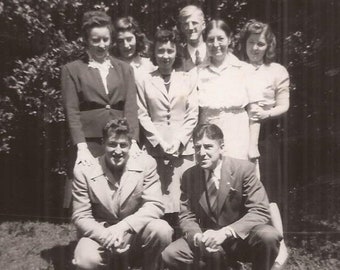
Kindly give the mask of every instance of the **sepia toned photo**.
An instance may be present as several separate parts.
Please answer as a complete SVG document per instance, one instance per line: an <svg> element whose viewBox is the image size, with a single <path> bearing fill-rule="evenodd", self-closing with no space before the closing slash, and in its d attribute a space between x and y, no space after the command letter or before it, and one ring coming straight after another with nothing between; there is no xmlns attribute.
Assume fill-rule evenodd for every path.
<svg viewBox="0 0 340 270"><path fill-rule="evenodd" d="M87 269L134 270L270 270L340 269L340 109L340 1L333 0L35 0L0 0L0 160L0 270L83 270Z"/></svg>

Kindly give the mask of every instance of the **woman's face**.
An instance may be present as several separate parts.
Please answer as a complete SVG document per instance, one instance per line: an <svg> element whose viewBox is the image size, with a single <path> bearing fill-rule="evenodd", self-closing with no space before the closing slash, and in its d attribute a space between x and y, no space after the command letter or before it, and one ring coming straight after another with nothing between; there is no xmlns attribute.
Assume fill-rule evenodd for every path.
<svg viewBox="0 0 340 270"><path fill-rule="evenodd" d="M175 61L176 53L176 45L170 41L166 41L168 42L156 42L155 47L155 56L158 67L162 70L171 70L173 65Z"/></svg>
<svg viewBox="0 0 340 270"><path fill-rule="evenodd" d="M121 32L118 32L117 39L117 44L120 56L124 59L130 59L134 57L136 53L136 38L134 34L130 31L125 31Z"/></svg>
<svg viewBox="0 0 340 270"><path fill-rule="evenodd" d="M265 54L268 47L265 37L263 33L259 34L251 34L248 38L246 44L246 52L248 57L251 64L256 64L258 65L263 63L263 59Z"/></svg>
<svg viewBox="0 0 340 270"><path fill-rule="evenodd" d="M221 29L217 28L213 28L208 32L206 40L208 50L209 54L212 58L212 60L219 61L223 61L228 51L228 47L230 43L230 39L225 32Z"/></svg>
<svg viewBox="0 0 340 270"><path fill-rule="evenodd" d="M111 36L109 28L105 26L106 27L95 27L90 30L87 41L88 51L93 59L99 62L103 62L108 55L111 42Z"/></svg>

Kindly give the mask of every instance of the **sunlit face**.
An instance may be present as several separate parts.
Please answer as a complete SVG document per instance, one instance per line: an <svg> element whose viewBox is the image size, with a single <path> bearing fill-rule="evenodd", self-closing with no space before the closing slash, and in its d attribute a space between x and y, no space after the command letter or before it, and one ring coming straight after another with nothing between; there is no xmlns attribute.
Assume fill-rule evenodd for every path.
<svg viewBox="0 0 340 270"><path fill-rule="evenodd" d="M129 151L131 146L131 143L129 139L126 135L117 135L114 133L106 140L105 145L105 157L107 164L108 164L112 167L118 169L122 168L126 163L129 155Z"/></svg>
<svg viewBox="0 0 340 270"><path fill-rule="evenodd" d="M249 59L249 62L253 64L262 64L264 56L268 47L268 45L265 38L264 33L260 33L262 34L251 34L248 38L246 44L246 52Z"/></svg>
<svg viewBox="0 0 340 270"><path fill-rule="evenodd" d="M196 158L197 163L198 162L199 166L205 169L213 170L217 166L218 162L222 157L223 150L224 146L225 145L218 140L209 139L205 134L202 138L195 142L194 143L195 152Z"/></svg>
<svg viewBox="0 0 340 270"><path fill-rule="evenodd" d="M229 38L223 30L218 28L212 28L207 35L207 37L206 42L209 54L212 58L214 60L219 61L223 61L228 51L228 47L230 43L230 39Z"/></svg>
<svg viewBox="0 0 340 270"><path fill-rule="evenodd" d="M199 42L199 41L202 36L203 32L205 28L205 21L200 12L198 11L196 12L195 12L191 15L183 19L180 24L181 28L181 30L185 36L186 37L186 41L190 44Z"/></svg>
<svg viewBox="0 0 340 270"><path fill-rule="evenodd" d="M130 31L126 31L122 32L119 32L117 36L117 44L120 55L123 59L130 59L134 57L136 53L136 38L134 34Z"/></svg>
<svg viewBox="0 0 340 270"><path fill-rule="evenodd" d="M102 62L108 55L111 42L111 36L110 31L108 27L95 27L90 30L88 37L87 43L88 51L92 58L98 62Z"/></svg>
<svg viewBox="0 0 340 270"><path fill-rule="evenodd" d="M159 69L164 70L171 70L173 65L174 64L177 50L176 49L176 45L170 41L164 43L162 42L156 42L155 47L155 58Z"/></svg>

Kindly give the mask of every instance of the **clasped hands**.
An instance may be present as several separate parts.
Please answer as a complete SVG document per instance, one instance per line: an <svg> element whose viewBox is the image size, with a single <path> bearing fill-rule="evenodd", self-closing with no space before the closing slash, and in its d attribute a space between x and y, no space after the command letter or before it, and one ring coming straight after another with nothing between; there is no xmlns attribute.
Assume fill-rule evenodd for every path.
<svg viewBox="0 0 340 270"><path fill-rule="evenodd" d="M221 248L221 244L227 239L227 235L225 233L224 229L219 229L221 230L208 230L203 233L199 233L195 235L195 241L199 248L200 248L201 252L209 252L207 253L217 252L222 249Z"/></svg>
<svg viewBox="0 0 340 270"><path fill-rule="evenodd" d="M121 254L125 252L130 248L130 244L124 242L124 236L128 233L130 229L129 225L126 222L122 221L118 223L109 227L105 228L101 235L99 239L101 245L108 250L112 252L118 253Z"/></svg>
<svg viewBox="0 0 340 270"><path fill-rule="evenodd" d="M164 141L161 141L160 144L161 147L164 152L169 155L174 157L178 157L180 145L181 142L179 140L175 139L174 142L170 143L170 144Z"/></svg>
<svg viewBox="0 0 340 270"><path fill-rule="evenodd" d="M270 114L268 110L264 110L262 107L258 106L253 106L250 111L250 119L253 121L261 121L266 119L270 117Z"/></svg>

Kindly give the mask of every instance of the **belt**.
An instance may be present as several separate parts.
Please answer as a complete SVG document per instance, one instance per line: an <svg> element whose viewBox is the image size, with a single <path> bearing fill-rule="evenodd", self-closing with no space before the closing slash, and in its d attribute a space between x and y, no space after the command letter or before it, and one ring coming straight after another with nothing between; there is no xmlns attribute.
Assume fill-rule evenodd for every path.
<svg viewBox="0 0 340 270"><path fill-rule="evenodd" d="M106 110L112 109L122 111L124 110L124 101L119 101L118 103L110 105L111 104L105 104L107 105L90 102L92 103L84 103L80 104L80 111L86 111L98 109L108 109Z"/></svg>

